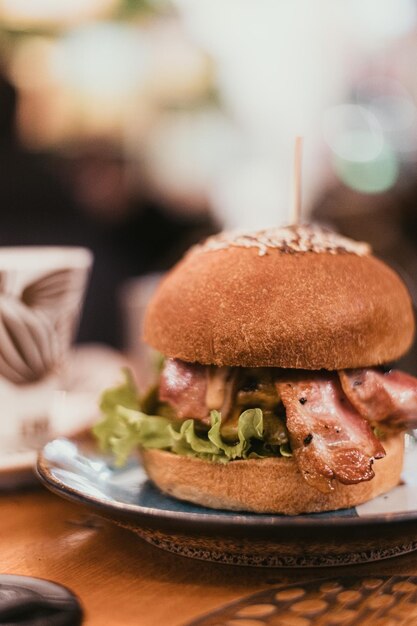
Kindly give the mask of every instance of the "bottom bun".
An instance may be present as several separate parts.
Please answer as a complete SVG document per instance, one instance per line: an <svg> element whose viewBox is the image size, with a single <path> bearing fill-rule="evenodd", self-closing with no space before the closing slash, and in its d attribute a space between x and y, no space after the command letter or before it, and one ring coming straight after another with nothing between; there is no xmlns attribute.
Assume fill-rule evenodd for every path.
<svg viewBox="0 0 417 626"><path fill-rule="evenodd" d="M374 463L375 477L369 481L351 485L344 485L335 481L334 490L327 494L322 493L307 484L293 459L284 457L233 461L226 464L210 462L155 449L141 450L140 455L149 477L165 494L210 508L293 515L297 514L326 511L352 507L362 503L390 490L398 484L403 465L404 445L403 433L384 439L383 444L387 454L384 458Z"/></svg>

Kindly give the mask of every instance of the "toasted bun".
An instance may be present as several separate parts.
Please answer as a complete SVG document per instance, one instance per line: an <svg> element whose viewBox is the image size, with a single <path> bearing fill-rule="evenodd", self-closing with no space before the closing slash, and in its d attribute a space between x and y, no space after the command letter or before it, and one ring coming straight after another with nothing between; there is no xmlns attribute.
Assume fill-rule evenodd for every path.
<svg viewBox="0 0 417 626"><path fill-rule="evenodd" d="M226 464L215 463L158 450L141 450L141 457L148 475L161 491L182 500L189 501L209 508L250 511L258 513L271 513L293 515L304 513L317 512L353 507L388 491L399 483L403 463L404 435L400 434L383 441L387 456L374 462L375 477L371 480L353 485L343 485L336 482L333 491L328 494L324 494L313 488L305 482L295 462L290 458L271 458L256 460L243 460L233 461Z"/></svg>
<svg viewBox="0 0 417 626"><path fill-rule="evenodd" d="M414 328L412 305L407 289L396 273L378 259L354 247L355 242L351 242L352 249L339 246L327 249L311 245L302 250L284 245L265 248L231 245L225 247L205 246L191 252L169 273L158 289L148 308L144 328L145 341L165 355L187 361L220 366L272 367L332 370L377 365L395 360L405 353L412 343Z"/></svg>

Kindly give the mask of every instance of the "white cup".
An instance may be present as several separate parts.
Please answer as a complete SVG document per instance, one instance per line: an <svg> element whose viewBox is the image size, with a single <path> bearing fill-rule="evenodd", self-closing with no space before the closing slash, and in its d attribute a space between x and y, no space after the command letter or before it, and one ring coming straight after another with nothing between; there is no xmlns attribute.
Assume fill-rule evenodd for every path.
<svg viewBox="0 0 417 626"><path fill-rule="evenodd" d="M0 394L1 402L0 425L0 450L35 447L47 438L49 427L49 412L54 392L59 386L60 371L68 354L78 323L88 277L92 262L92 254L88 249L73 247L14 247L0 249Z"/></svg>

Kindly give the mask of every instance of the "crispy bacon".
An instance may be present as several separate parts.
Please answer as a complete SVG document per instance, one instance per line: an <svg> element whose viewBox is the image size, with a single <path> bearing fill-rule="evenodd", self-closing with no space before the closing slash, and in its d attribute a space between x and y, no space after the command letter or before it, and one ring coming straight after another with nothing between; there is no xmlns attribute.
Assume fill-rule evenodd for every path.
<svg viewBox="0 0 417 626"><path fill-rule="evenodd" d="M373 460L385 456L385 450L372 431L369 424L355 409L344 396L337 374L308 373L303 371L302 375L295 373L276 383L278 391L286 410L287 419L286 423L293 452L296 461L307 482L322 492L327 492L332 489L332 480L336 479L345 484L352 484L372 479L374 475L372 468Z"/></svg>
<svg viewBox="0 0 417 626"><path fill-rule="evenodd" d="M161 375L159 390L159 398L173 407L179 419L193 418L209 426L211 409L221 410L223 426L245 408L241 399L251 394L256 396L259 407L273 415L280 398L286 410L286 425L294 457L306 481L324 493L332 489L334 480L348 485L373 479L373 460L385 457L385 449L372 431L371 423L375 422L386 428L403 429L417 426L417 379L399 371L382 372L376 368L323 372L280 370L259 371L259 378L255 382L255 390L246 391L248 372L254 377L258 371L236 368L207 366L187 363L177 359L167 359ZM269 394L266 399L259 393L265 379L277 393Z"/></svg>
<svg viewBox="0 0 417 626"><path fill-rule="evenodd" d="M206 423L210 423L209 411L206 404L206 397L208 381L208 368L202 365L186 363L178 359L166 359L160 378L159 393L159 397L162 402L166 402L172 406L176 411L178 418L183 419L191 418L200 420Z"/></svg>
<svg viewBox="0 0 417 626"><path fill-rule="evenodd" d="M159 392L159 398L162 402L166 402L175 409L177 417L181 419L193 418L210 425L210 411L215 409L221 412L223 421L227 419L233 411L239 376L238 368L204 366L196 363L187 363L178 359L167 359L160 377Z"/></svg>
<svg viewBox="0 0 417 626"><path fill-rule="evenodd" d="M361 415L372 422L380 422L387 427L404 429L417 427L417 379L401 371L391 370L385 373L374 368L366 369L340 370L339 375L344 392L352 404Z"/></svg>

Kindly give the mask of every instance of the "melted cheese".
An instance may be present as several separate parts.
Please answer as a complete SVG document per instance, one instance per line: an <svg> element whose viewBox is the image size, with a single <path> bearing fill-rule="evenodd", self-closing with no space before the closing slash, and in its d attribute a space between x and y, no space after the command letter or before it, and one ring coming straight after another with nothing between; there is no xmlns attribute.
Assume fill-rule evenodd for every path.
<svg viewBox="0 0 417 626"><path fill-rule="evenodd" d="M229 369L228 367L212 367L208 374L208 379L206 395L206 405L209 410L220 410L224 404L226 391L226 380L228 375Z"/></svg>

